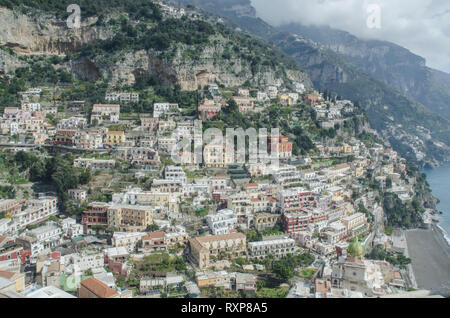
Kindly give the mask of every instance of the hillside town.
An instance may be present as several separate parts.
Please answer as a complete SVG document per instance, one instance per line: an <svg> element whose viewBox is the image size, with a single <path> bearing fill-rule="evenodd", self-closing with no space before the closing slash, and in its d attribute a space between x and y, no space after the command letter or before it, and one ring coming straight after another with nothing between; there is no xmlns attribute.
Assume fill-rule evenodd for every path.
<svg viewBox="0 0 450 318"><path fill-rule="evenodd" d="M425 182L414 167L398 154L368 123L366 116L358 104L310 87L299 81L271 79L264 84L225 85L208 71L197 73L192 87L198 87L190 97L196 104L188 108L179 101L180 94L164 99L153 90L125 85L112 85L94 102L71 98L79 88L70 85L30 87L19 93L20 106L3 105L0 123L0 297L5 298L309 298L375 298L401 295L418 290L404 235L399 228L411 226L427 227L433 221L435 210L426 206ZM231 148L226 142L208 143L205 131L212 129L223 131L230 128L280 129L280 135L262 135L267 147L258 158L273 162L248 160L251 154L244 152L245 162L239 160L239 142ZM204 19L197 11L159 3L164 19ZM150 108L140 107L150 99ZM244 138L244 147L253 142ZM416 157L424 156L417 147Z"/></svg>
<svg viewBox="0 0 450 318"><path fill-rule="evenodd" d="M21 107L5 107L1 121L2 151L23 157L27 154L45 158L59 153L71 155L73 167L89 173L89 182L66 191L64 213L61 209L61 194L38 183L30 183L24 179L29 170L19 174L21 178L11 182L19 185L14 197L0 200L0 293L14 297L67 297L94 298L239 296L243 293L264 297L324 298L337 297L379 297L408 290L414 287L414 279L406 264L366 258L375 247L403 257L405 250L386 229L382 202L373 187L373 181L384 191L396 194L402 202L410 202L414 194L415 179L408 176L406 162L391 149L373 141L370 145L353 137L332 144L315 141L316 154L312 156L293 154L293 141L282 135L278 141L279 166L271 170L263 163L235 164L233 160L234 151L224 146L204 146L202 164L185 163L174 164L170 158L173 149L182 138L194 139L195 120L210 121L230 106L218 85L210 84L206 89L210 98L199 103L197 116L184 116L178 104L167 102L155 103L151 114L139 114L138 120L122 119L121 104L138 102L139 94L132 92L106 92L103 104L94 104L89 112L83 101L70 101L64 106L46 102L45 94L51 94L47 88L33 88L21 93ZM324 129L343 125L356 107L349 101L331 100L316 92L307 93L299 83L292 89L270 86L251 92L245 88L235 88L231 98L240 113L262 112L272 103L311 109Z"/></svg>

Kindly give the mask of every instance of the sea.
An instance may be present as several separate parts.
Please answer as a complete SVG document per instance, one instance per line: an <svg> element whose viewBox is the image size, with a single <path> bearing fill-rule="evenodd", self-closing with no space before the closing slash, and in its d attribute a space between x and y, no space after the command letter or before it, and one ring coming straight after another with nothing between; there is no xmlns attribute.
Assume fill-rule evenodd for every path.
<svg viewBox="0 0 450 318"><path fill-rule="evenodd" d="M442 230L447 241L450 245L450 181L450 163L446 163L446 164L436 168L430 169L423 169L422 172L426 173L428 182L432 190L432 194L440 200L440 202L437 206L437 209L443 213L439 217L439 223L438 227Z"/></svg>

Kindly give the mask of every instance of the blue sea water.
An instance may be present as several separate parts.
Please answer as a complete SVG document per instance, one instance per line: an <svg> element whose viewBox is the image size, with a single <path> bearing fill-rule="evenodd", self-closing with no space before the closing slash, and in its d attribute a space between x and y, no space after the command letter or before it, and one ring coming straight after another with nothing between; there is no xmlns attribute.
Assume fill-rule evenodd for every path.
<svg viewBox="0 0 450 318"><path fill-rule="evenodd" d="M433 169L425 169L421 171L427 174L427 180L432 190L432 194L440 200L440 202L437 206L438 210L443 213L440 217L439 225L447 232L447 239L450 232L450 162L444 165Z"/></svg>

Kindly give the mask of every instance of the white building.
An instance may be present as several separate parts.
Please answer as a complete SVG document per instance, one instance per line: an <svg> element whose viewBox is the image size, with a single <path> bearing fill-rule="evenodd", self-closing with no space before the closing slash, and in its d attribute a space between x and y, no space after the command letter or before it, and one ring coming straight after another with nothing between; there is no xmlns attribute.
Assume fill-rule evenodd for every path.
<svg viewBox="0 0 450 318"><path fill-rule="evenodd" d="M275 181L279 184L286 187L290 186L297 185L302 182L302 176L295 166L291 165L282 165L274 169L273 176Z"/></svg>
<svg viewBox="0 0 450 318"><path fill-rule="evenodd" d="M5 219L0 219L0 235L4 234L5 233L9 230L9 226L11 222L11 219L7 218L3 218Z"/></svg>
<svg viewBox="0 0 450 318"><path fill-rule="evenodd" d="M170 180L179 181L183 184L187 184L187 179L186 174L183 169L182 167L171 165L173 166L167 166L164 170L164 177L166 180Z"/></svg>
<svg viewBox="0 0 450 318"><path fill-rule="evenodd" d="M137 93L129 93L111 92L107 92L105 95L105 100L107 101L111 101L130 102L139 102L139 94Z"/></svg>
<svg viewBox="0 0 450 318"><path fill-rule="evenodd" d="M281 238L277 238L266 240L254 242L248 242L248 248L250 257L260 259L264 259L267 255L271 254L276 258L281 258L287 256L287 254L294 254L296 247L295 240L287 237L283 237Z"/></svg>
<svg viewBox="0 0 450 318"><path fill-rule="evenodd" d="M117 247L125 247L130 254L131 252L135 251L137 246L141 240L143 236L147 235L147 233L145 232L114 232L113 236L111 240L112 246Z"/></svg>
<svg viewBox="0 0 450 318"><path fill-rule="evenodd" d="M41 222L58 213L57 203L58 201L56 197L52 197L43 197L37 200L29 200L27 203L27 208L21 212L17 213L13 216L13 221L15 229L20 229L26 227L27 225L34 224Z"/></svg>
<svg viewBox="0 0 450 318"><path fill-rule="evenodd" d="M165 114L179 111L179 107L178 104L164 103L154 103L154 106L153 117L158 118L162 115Z"/></svg>
<svg viewBox="0 0 450 318"><path fill-rule="evenodd" d="M36 239L38 244L42 246L41 251L45 249L52 248L60 244L61 240L62 231L60 227L53 224L47 224L49 225L42 226L27 232L27 236L28 235Z"/></svg>
<svg viewBox="0 0 450 318"><path fill-rule="evenodd" d="M76 160L75 158L73 165L78 168L90 169L95 170L100 170L113 169L115 165L115 160L100 159L90 158L77 158Z"/></svg>
<svg viewBox="0 0 450 318"><path fill-rule="evenodd" d="M83 117L79 117L75 116L67 119L62 119L57 125L57 129L71 129L84 128L87 124L87 119Z"/></svg>
<svg viewBox="0 0 450 318"><path fill-rule="evenodd" d="M83 189L69 189L68 191L69 197L70 199L80 201L86 201L87 197L87 191Z"/></svg>
<svg viewBox="0 0 450 318"><path fill-rule="evenodd" d="M21 109L24 111L33 112L37 111L41 111L41 104L39 103L34 103L24 102L23 104L22 102Z"/></svg>
<svg viewBox="0 0 450 318"><path fill-rule="evenodd" d="M75 253L64 256L65 266L67 272L75 274L81 274L89 269L102 268L104 267L104 252L95 250L91 250L89 251L84 251L80 253Z"/></svg>
<svg viewBox="0 0 450 318"><path fill-rule="evenodd" d="M270 99L276 99L278 94L278 88L275 86L268 86L267 89L267 93Z"/></svg>
<svg viewBox="0 0 450 318"><path fill-rule="evenodd" d="M237 224L237 218L234 213L232 209L223 209L214 214L207 215L206 218L207 223L213 235L229 234L231 229L235 228Z"/></svg>
<svg viewBox="0 0 450 318"><path fill-rule="evenodd" d="M59 222L62 229L63 234L66 236L73 237L77 237L83 235L83 225L81 224L76 223L76 220L72 218L68 217L69 218L61 219Z"/></svg>

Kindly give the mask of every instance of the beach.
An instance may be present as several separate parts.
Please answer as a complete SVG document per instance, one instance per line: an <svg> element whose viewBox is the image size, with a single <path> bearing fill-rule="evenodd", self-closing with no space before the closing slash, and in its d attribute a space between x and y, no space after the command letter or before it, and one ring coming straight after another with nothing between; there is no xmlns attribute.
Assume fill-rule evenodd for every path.
<svg viewBox="0 0 450 318"><path fill-rule="evenodd" d="M420 229L409 230L405 232L407 243L409 256L412 260L412 266L415 278L419 289L431 290L444 296L450 297L450 247L442 231L433 223L428 230Z"/></svg>

